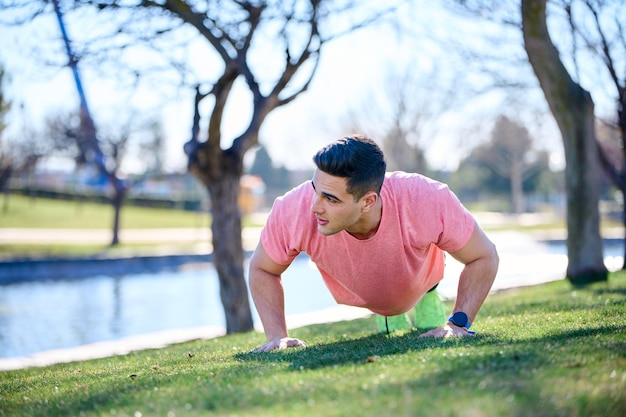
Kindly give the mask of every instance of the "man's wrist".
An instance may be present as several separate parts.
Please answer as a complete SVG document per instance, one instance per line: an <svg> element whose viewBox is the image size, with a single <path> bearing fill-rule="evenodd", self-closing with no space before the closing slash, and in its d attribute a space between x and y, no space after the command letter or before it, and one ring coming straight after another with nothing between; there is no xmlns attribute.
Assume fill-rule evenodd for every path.
<svg viewBox="0 0 626 417"><path fill-rule="evenodd" d="M289 337L288 332L278 332L270 334L266 333L266 338L268 341L277 340L278 340Z"/></svg>

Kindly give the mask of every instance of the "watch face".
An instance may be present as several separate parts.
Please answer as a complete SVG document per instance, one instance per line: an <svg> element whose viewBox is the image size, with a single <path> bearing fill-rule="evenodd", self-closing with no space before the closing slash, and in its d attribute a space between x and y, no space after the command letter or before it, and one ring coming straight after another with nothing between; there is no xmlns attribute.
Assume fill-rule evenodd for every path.
<svg viewBox="0 0 626 417"><path fill-rule="evenodd" d="M462 312L455 312L452 317L450 321L456 325L460 327L469 327L468 324L469 320L466 314Z"/></svg>

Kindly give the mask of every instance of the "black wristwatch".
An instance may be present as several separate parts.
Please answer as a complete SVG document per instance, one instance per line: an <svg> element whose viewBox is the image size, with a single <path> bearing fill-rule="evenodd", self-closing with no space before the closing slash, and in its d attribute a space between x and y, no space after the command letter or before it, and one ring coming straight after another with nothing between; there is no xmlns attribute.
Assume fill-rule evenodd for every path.
<svg viewBox="0 0 626 417"><path fill-rule="evenodd" d="M466 313L462 312L456 312L450 316L448 320L451 323L459 327L464 327L462 328L469 329L471 325L471 324L468 317Z"/></svg>

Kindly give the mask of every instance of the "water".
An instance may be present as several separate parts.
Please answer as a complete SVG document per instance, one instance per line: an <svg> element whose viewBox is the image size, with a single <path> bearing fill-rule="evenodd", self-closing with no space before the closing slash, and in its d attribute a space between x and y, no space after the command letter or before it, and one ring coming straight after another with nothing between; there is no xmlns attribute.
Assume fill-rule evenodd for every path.
<svg viewBox="0 0 626 417"><path fill-rule="evenodd" d="M225 319L219 296L219 286L216 271L209 266L201 269L113 277L104 275L81 280L56 280L20 283L0 286L0 358L22 356L53 349L65 348L165 330L209 326L225 327ZM323 284L316 269L304 258L297 258L284 277L287 314L296 314L319 310L336 305Z"/></svg>
<svg viewBox="0 0 626 417"><path fill-rule="evenodd" d="M168 330L210 326L225 327L225 320L220 300L216 271L209 265L203 268L179 271L114 277L103 275L87 279L28 282L0 286L0 358L18 357L54 349L67 348L81 345ZM493 290L540 283L563 278L567 264L566 250L563 242L537 242L526 236L513 233L501 233L492 237L500 251L500 268ZM336 306L314 265L306 257L300 256L283 275L286 315L312 312ZM437 290L445 297L455 297L461 265L448 256L445 276ZM605 261L610 271L622 267L623 240L605 242ZM253 319L259 321L253 308Z"/></svg>

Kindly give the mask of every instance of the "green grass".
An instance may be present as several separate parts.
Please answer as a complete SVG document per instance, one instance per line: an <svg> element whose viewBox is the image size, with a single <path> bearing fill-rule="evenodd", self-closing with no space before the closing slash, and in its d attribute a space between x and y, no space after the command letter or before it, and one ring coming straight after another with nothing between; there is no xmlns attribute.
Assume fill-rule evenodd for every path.
<svg viewBox="0 0 626 417"><path fill-rule="evenodd" d="M114 210L111 205L88 202L69 201L40 198L33 198L17 195L10 195L8 212L0 211L0 228L57 228L80 229L112 229ZM138 229L153 228L182 228L207 227L211 223L209 214L179 210L147 208L125 205L121 213L121 228L134 228Z"/></svg>
<svg viewBox="0 0 626 417"><path fill-rule="evenodd" d="M2 228L55 229L100 229L111 230L113 222L113 210L111 205L86 202L69 201L40 198L31 198L12 194L9 199L8 211L3 211L0 203L0 234ZM77 244L60 241L55 243L0 243L0 252L4 257L27 256L33 257L44 256L86 256L104 253L114 256L116 252L149 252L161 245L153 244L134 245L123 242L114 248L107 245L83 243ZM171 209L162 209L127 206L122 207L120 229L185 228L210 228L211 214ZM260 226L259 219L244 215L242 222L244 226ZM185 250L185 243L176 242L177 251ZM195 242L190 242L186 245L192 250Z"/></svg>
<svg viewBox="0 0 626 417"><path fill-rule="evenodd" d="M626 273L611 274L609 282L582 289L572 287L565 281L495 294L488 298L475 325L477 337L451 340L418 339L415 332L396 333L390 337L374 333L374 318L304 327L291 332L309 343L309 348L255 354L247 353L265 339L258 333L237 334L206 341L197 341L105 359L0 373L0 415L15 416L317 416L582 416L622 417L626 411Z"/></svg>

